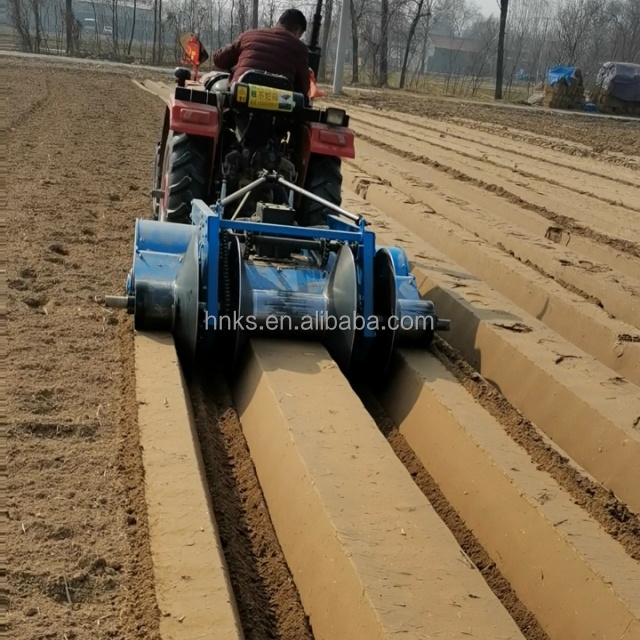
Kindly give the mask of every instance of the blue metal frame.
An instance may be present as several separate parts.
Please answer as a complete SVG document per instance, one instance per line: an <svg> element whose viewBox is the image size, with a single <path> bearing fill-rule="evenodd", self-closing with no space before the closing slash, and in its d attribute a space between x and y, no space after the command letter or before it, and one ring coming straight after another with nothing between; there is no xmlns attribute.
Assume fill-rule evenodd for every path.
<svg viewBox="0 0 640 640"><path fill-rule="evenodd" d="M203 200L193 200L191 213L192 225L145 220L136 220L133 265L127 280L128 307L144 329L171 329L188 338L190 327L198 328L195 336L205 350L213 353L220 317L221 294L219 284L221 257L221 233L226 232L264 234L275 237L323 240L347 244L353 252L356 282L356 300L352 296L350 306L362 320L351 355L353 362L368 363L368 356L379 359L378 338L382 349L391 348L396 340L423 340L425 332L402 327L390 343L385 334L377 337L374 323L369 322L374 317L375 269L392 268L395 287L395 309L375 311L383 314L396 313L397 320L431 318L434 329L448 330L448 322L436 319L433 303L422 299L405 253L400 247L377 247L375 235L363 218L344 219L353 214L342 210L326 216L327 227L302 227L222 218L223 206L209 207ZM252 313L261 323L273 316L287 316L296 323L316 312L335 313L333 281L337 257L333 251L324 267L266 261L244 262L239 275L242 283L237 302L241 314ZM385 268L375 255L381 251L388 252L392 264ZM197 241L197 269L193 261L196 257L187 255L187 250L193 240ZM314 324L316 335L326 336L323 329ZM206 322L197 321L197 315L206 312ZM386 272L380 272L383 281L389 282ZM302 249L303 254L312 255L309 251ZM187 274L181 282L179 274Z"/></svg>
<svg viewBox="0 0 640 640"><path fill-rule="evenodd" d="M218 316L218 278L219 246L218 242L209 242L208 238L217 238L220 230L269 234L280 237L288 237L346 242L356 246L356 263L358 268L359 290L359 310L365 321L363 336L367 340L375 337L375 332L370 326L368 320L373 313L373 260L375 253L375 234L371 231L366 230L367 223L363 218L356 224L345 221L334 215L327 215L328 229L316 227L304 227L222 219L221 214L224 208L218 203L214 210L201 200L193 200L191 218L197 226L206 226L206 238L200 241L201 259L208 258L208 267L204 281L206 289L205 296L209 318Z"/></svg>

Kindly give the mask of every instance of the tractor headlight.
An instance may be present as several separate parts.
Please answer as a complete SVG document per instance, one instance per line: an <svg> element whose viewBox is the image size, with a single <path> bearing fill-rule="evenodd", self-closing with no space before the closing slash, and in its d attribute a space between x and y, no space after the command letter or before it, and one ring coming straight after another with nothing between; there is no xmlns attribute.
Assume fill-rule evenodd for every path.
<svg viewBox="0 0 640 640"><path fill-rule="evenodd" d="M346 111L342 109L334 108L326 108L326 123L330 125L341 126L343 123L346 115Z"/></svg>

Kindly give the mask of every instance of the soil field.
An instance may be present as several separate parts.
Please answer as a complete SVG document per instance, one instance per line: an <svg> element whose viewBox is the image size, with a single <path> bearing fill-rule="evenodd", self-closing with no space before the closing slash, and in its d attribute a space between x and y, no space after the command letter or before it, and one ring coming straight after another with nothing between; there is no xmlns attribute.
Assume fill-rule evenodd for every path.
<svg viewBox="0 0 640 640"><path fill-rule="evenodd" d="M227 381L220 371L199 371L187 387L198 469L210 506L231 597L223 603L237 616L245 640L336 640L402 637L555 640L640 640L640 133L626 122L538 114L424 99L419 103L391 92L384 96L348 98L351 124L357 136L355 160L343 163L343 207L366 214L380 242L405 248L421 292L452 325L427 352L399 351L380 389L348 384L320 345L255 341L240 380ZM149 217L153 151L162 118L162 101L132 83L153 77L152 72L21 59L7 69L7 331L9 636L18 640L78 640L216 637L214 621L174 611L169 593L201 599L197 577L178 570L179 585L160 578L170 562L161 556L156 513L178 478L164 478L148 466L163 444L152 445L138 416L169 404L163 390L141 400L138 377L144 370L130 316L104 306L104 295L121 293L130 266L135 218ZM177 556L198 543L189 530L189 495L182 510L164 521Z"/></svg>
<svg viewBox="0 0 640 640"><path fill-rule="evenodd" d="M470 102L453 98L447 99L432 98L398 91L375 92L371 91L354 91L345 99L346 103L369 106L378 110L392 110L442 121L463 122L467 127L480 130L486 130L519 140L529 140L544 147L561 149L571 154L595 156L615 161L617 154L636 154L640 143L640 120L629 119L625 121L566 112L559 114L549 110L520 107L491 105Z"/></svg>

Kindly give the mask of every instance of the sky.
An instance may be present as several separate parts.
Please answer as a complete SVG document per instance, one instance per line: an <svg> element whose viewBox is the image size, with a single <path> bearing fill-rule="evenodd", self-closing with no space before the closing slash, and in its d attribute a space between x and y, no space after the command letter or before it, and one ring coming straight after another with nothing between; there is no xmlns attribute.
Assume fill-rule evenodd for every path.
<svg viewBox="0 0 640 640"><path fill-rule="evenodd" d="M475 0L475 2L480 8L480 9L485 16L495 15L497 16L499 12L498 8L498 4L497 0Z"/></svg>

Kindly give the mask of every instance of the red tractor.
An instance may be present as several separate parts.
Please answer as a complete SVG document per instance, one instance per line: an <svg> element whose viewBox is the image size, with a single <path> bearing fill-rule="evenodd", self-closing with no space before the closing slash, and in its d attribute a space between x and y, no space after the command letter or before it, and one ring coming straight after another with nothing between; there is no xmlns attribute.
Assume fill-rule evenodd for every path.
<svg viewBox="0 0 640 640"><path fill-rule="evenodd" d="M231 217L250 215L258 202L288 205L296 210L296 224L303 226L323 225L327 208L321 201L341 205L341 159L354 157L354 134L348 127L349 118L344 110L336 108L313 108L313 97L296 93L286 77L253 70L229 82L230 73L211 73L198 80L197 67L208 57L197 37L188 33L182 42L187 57L184 61L195 66L194 80L189 68L179 67L175 70L176 88L167 103L161 137L156 150L154 185L152 193L154 218L163 221L191 224L191 203L195 198L211 204L253 183L266 171L275 172L316 198L310 198L297 191L294 201L280 185L268 183L259 188L250 188ZM312 31L310 64L314 79L319 60L318 37L320 20L317 10ZM311 94L317 92L313 82Z"/></svg>

